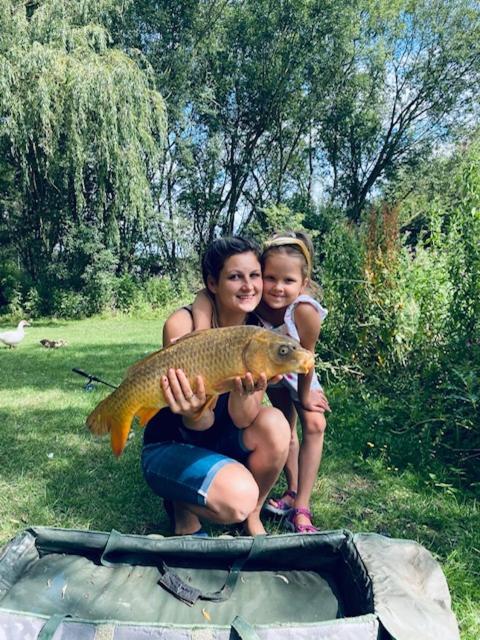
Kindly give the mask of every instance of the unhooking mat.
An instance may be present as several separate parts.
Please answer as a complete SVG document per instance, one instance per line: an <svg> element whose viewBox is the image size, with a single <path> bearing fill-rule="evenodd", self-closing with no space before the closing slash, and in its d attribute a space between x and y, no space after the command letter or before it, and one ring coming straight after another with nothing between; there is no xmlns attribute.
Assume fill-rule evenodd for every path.
<svg viewBox="0 0 480 640"><path fill-rule="evenodd" d="M322 532L317 534L224 538L197 538L189 536L165 538L55 529L38 527L22 532L4 548L0 556L0 640L231 640L294 640L458 640L458 628L450 607L450 598L444 575L430 553L419 544L411 541L390 539L376 534L352 534L347 531Z"/></svg>

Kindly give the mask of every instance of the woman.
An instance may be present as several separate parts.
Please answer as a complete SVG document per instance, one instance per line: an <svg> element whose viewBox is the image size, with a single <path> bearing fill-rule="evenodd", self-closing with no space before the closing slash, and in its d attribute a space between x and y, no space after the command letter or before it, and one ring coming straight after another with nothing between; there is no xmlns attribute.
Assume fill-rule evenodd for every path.
<svg viewBox="0 0 480 640"><path fill-rule="evenodd" d="M206 400L203 381L199 375L193 390L182 370L171 369L161 382L169 408L160 411L146 426L142 456L142 467L147 482L155 492L173 503L173 523L176 534L201 534L200 518L221 524L243 522L248 536L266 533L260 518L260 510L286 461L290 438L288 422L281 412L274 408L260 406L267 382L264 374L255 385L251 373L236 380L234 391L220 396L214 408L208 410L196 421L193 417ZM246 239L234 237L218 239L209 246L202 260L203 279L214 300L213 326L224 327L244 324L250 320L249 315L259 303L262 292L262 281L258 247ZM193 320L189 308L182 308L173 313L164 325L164 346L193 330Z"/></svg>

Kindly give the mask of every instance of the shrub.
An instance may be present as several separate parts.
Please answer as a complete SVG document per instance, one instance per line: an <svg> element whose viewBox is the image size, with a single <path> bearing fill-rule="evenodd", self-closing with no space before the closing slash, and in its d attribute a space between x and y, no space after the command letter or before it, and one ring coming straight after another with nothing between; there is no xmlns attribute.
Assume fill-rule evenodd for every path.
<svg viewBox="0 0 480 640"><path fill-rule="evenodd" d="M56 317L67 319L78 319L87 315L86 310L85 299L82 294L72 291L57 289L55 289L51 297L51 314Z"/></svg>
<svg viewBox="0 0 480 640"><path fill-rule="evenodd" d="M144 288L144 296L146 301L150 304L153 309L158 309L177 300L183 296L184 292L184 288L183 283L176 285L169 276L161 276L157 277L153 277L146 281Z"/></svg>
<svg viewBox="0 0 480 640"><path fill-rule="evenodd" d="M114 280L114 300L115 298L114 307L122 311L126 312L135 307L136 305L142 297L142 292L141 285L135 280L133 276L129 274L126 274Z"/></svg>

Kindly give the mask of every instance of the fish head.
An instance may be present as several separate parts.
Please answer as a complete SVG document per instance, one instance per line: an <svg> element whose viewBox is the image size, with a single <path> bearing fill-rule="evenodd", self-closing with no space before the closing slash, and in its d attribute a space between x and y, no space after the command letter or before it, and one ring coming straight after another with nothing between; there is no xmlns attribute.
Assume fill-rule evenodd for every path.
<svg viewBox="0 0 480 640"><path fill-rule="evenodd" d="M267 330L261 330L251 339L245 350L244 361L248 371L256 375L264 372L269 379L277 375L293 372L307 374L314 365L314 356L312 352L302 347L299 342L289 337Z"/></svg>

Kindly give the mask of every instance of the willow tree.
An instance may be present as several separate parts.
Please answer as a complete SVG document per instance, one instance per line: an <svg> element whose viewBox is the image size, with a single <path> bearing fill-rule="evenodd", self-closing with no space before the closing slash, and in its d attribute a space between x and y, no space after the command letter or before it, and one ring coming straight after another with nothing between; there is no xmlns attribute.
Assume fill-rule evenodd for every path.
<svg viewBox="0 0 480 640"><path fill-rule="evenodd" d="M156 91L148 65L134 52L128 54L112 46L107 26L119 3L110 0L85 0L76 4L63 0L42 0L31 2L0 0L0 178L4 187L0 202L0 223L4 236L15 250L24 269L34 281L51 286L52 278L64 275L79 286L87 265L103 251L111 253L110 268L128 268L142 241L142 233L152 212L151 183L159 162L165 129L165 107L161 95Z"/></svg>

